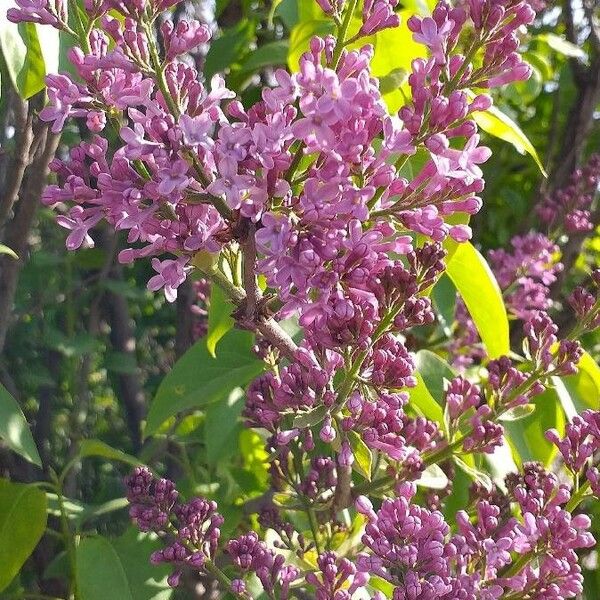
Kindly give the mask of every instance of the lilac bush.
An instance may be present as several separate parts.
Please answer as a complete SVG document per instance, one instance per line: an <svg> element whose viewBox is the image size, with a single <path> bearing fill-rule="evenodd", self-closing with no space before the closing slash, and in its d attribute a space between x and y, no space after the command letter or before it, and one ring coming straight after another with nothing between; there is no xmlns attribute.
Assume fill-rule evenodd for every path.
<svg viewBox="0 0 600 600"><path fill-rule="evenodd" d="M56 182L48 186L42 200L57 210L70 250L94 244L89 231L102 221L127 234L127 246L118 257L124 263L149 259L155 272L147 286L174 301L179 287L192 274L203 279L196 289L204 303L207 281L219 286L235 307L236 326L255 332L268 369L248 386L243 416L246 426L261 431L269 457L270 487L252 529L221 539L223 520L214 501L199 497L183 502L173 484L140 467L126 481L131 516L141 531L159 534L165 545L150 560L174 567L169 582L175 587L186 569L208 574L236 598L254 598L257 585L266 598L434 600L556 600L575 597L583 590L578 551L594 546L589 517L578 511L580 503L600 490L596 456L600 447L599 413L590 410L573 419L564 432L546 432L562 457L564 478L530 461L501 481L479 476L484 460L506 445L503 424L533 413L539 396L558 378L575 374L583 352L578 335L600 325L598 290L577 287L570 299L577 325L564 334L547 313L553 306L549 290L562 269L556 257L560 234L589 230L590 205L598 182L598 157L593 157L568 188L542 200L537 210L548 232L526 232L489 256L510 316L522 322L523 355L490 356L479 342L477 325L464 302L458 305L459 328L447 346L462 374L445 379L438 420L422 412L415 399L424 385L417 370L414 333L436 322L431 293L457 248L472 238L468 218L480 210L484 181L481 166L491 155L481 144L474 115L492 107L492 89L529 78L531 70L519 53L520 37L536 15L528 0L440 0L429 17L411 16L407 24L424 57L413 60L404 104L396 114L389 111L371 67L374 33L400 26L395 0L318 2L335 26L336 35L312 36L295 73L277 69L257 104L245 108L217 74L208 83L182 56L210 39L210 29L196 20L172 22L167 13L177 0L84 1L85 11L59 0L17 0L8 18L53 26L76 40L68 55L77 75L59 74L48 76L48 103L39 116L59 133L72 118L84 123L90 134L66 156L51 163ZM453 515L440 512L454 462L479 477L467 505ZM294 341L280 324L291 317L299 323L302 341ZM421 493L432 472L446 481L434 495ZM415 155L425 156L421 167L409 176L404 166Z"/></svg>

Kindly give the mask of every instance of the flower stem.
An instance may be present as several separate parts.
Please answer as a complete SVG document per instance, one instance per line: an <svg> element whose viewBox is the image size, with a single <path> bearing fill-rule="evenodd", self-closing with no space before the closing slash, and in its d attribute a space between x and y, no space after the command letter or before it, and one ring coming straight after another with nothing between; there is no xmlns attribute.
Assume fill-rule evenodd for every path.
<svg viewBox="0 0 600 600"><path fill-rule="evenodd" d="M264 318L263 316L255 314L253 321L253 328L261 334L288 359L294 360L298 347L292 339L281 327L277 322L270 318ZM239 306L246 301L247 296L244 289L235 285L218 269L198 269L214 283L220 286L223 291L233 303Z"/></svg>
<svg viewBox="0 0 600 600"><path fill-rule="evenodd" d="M332 69L336 69L343 49L345 45L350 23L358 2L358 0L351 0L350 4L349 4L345 14L344 19L339 30L338 36L334 50L332 60Z"/></svg>
<svg viewBox="0 0 600 600"><path fill-rule="evenodd" d="M587 481L581 485L577 491L571 498L565 507L568 512L573 512L577 507L584 499L586 495L590 488L590 483Z"/></svg>

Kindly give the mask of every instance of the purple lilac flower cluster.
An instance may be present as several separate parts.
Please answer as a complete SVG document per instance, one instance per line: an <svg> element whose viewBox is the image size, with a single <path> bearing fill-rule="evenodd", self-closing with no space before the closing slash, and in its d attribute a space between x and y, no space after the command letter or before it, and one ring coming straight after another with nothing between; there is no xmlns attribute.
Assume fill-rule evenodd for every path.
<svg viewBox="0 0 600 600"><path fill-rule="evenodd" d="M520 509L517 517L502 511L500 507L481 498L476 502L474 519L462 510L456 516L457 532L452 535L449 525L440 512L421 507L413 501L416 491L414 484L400 484L394 500L384 500L377 512L367 498L361 496L356 503L356 509L367 517L367 524L363 541L368 552L359 556L357 566L359 571L377 575L394 584L393 600L416 600L427 599L454 600L458 598L495 600L500 598L523 597L539 600L554 598L573 598L582 591L582 577L577 564L576 550L590 547L596 542L588 530L592 524L586 515L573 516L564 508L570 497L569 488L558 483L557 478L534 463L524 465L524 475L508 477L509 498ZM538 568L532 568L523 557L538 561Z"/></svg>
<svg viewBox="0 0 600 600"><path fill-rule="evenodd" d="M597 193L600 180L600 154L593 154L582 168L576 170L572 175L568 185L551 195L545 196L542 201L536 208L538 215L550 230L563 231L568 234L593 230L593 224L590 218L590 208Z"/></svg>
<svg viewBox="0 0 600 600"><path fill-rule="evenodd" d="M202 498L194 498L187 502L181 502L174 483L169 480L156 478L146 467L138 467L124 480L130 505L130 516L139 529L144 532L153 532L166 537L169 541L163 549L152 553L151 560L152 564L169 563L175 569L169 578L169 585L177 586L184 568L203 569L208 561L213 560L218 545L223 518L216 510L216 503Z"/></svg>
<svg viewBox="0 0 600 600"><path fill-rule="evenodd" d="M461 241L470 236L467 226L446 224L445 218L457 212L476 213L483 182L478 164L487 159L489 151L481 146L470 113L489 107L489 97L481 95L470 101L465 90L471 87L491 87L527 77L529 68L519 59L517 30L532 21L534 13L526 2L469 3L456 9L441 1L431 17L410 19L409 27L433 55L429 60L416 59L409 80L414 101L395 116L388 115L376 82L369 73L372 47L347 52L332 38L314 38L295 75L276 71L276 87L263 90L263 99L246 111L237 100L221 105L235 96L216 75L207 90L195 71L178 57L210 39L209 28L196 21L165 22L160 26L166 54L161 58L148 23L176 2L139 2L133 6L120 2L87 1L91 32L69 54L81 82L66 74L48 76L49 105L39 115L60 132L69 117L84 118L91 132L100 134L107 125L119 132L121 147L110 153L106 140L97 135L73 149L69 161L55 161L52 166L60 183L47 188L44 198L49 205L71 206L58 222L72 231L66 244L73 249L92 242L88 230L104 218L119 230L127 230L130 246L119 254L122 262L169 253L176 257L152 260L157 274L150 282L151 290L163 287L170 301L191 267L190 258L200 250L216 253L227 239L228 222L241 216L260 223L256 241L264 257L260 265L271 285L277 288L287 310L300 310L307 321L332 310L331 300L343 287L351 257L360 241L404 254L410 248L409 238L398 234L404 227L442 241L449 234ZM9 14L12 20L31 20L67 30L65 3L19 1ZM365 3L359 37L399 24L391 2ZM417 146L424 146L432 158L412 182L402 178L390 164L414 153ZM469 27L472 50L486 48L482 65L471 64L461 53L452 54L463 30ZM292 184L301 156L313 157L298 186ZM367 234L360 223L382 212L394 218L375 218ZM451 148L449 140L467 138L463 149ZM373 141L382 136L381 151L374 152ZM108 9L122 12L123 21L113 18ZM318 298L308 301L310 291L319 290Z"/></svg>

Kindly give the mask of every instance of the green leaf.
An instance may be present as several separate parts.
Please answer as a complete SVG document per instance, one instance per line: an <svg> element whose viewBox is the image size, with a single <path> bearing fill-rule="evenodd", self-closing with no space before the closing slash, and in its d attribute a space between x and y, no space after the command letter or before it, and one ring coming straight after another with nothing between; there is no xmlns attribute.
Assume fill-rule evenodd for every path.
<svg viewBox="0 0 600 600"><path fill-rule="evenodd" d="M0 45L8 73L14 87L17 88L17 78L25 65L27 53L27 47L19 31L19 26L9 21L6 16L6 9L4 5L0 10Z"/></svg>
<svg viewBox="0 0 600 600"><path fill-rule="evenodd" d="M128 508L129 504L127 498L116 498L97 505L87 505L84 510L76 519L79 523L83 524L93 519L118 511Z"/></svg>
<svg viewBox="0 0 600 600"><path fill-rule="evenodd" d="M453 369L444 360L434 353L428 350L421 350L416 353L415 360L416 368L432 397L441 407L445 391L445 380L452 380L456 375Z"/></svg>
<svg viewBox="0 0 600 600"><path fill-rule="evenodd" d="M570 393L562 379L557 376L552 376L551 379L554 389L560 402L566 417L570 422L578 413L575 403Z"/></svg>
<svg viewBox="0 0 600 600"><path fill-rule="evenodd" d="M535 148L517 123L496 107L493 106L487 110L472 113L474 121L486 132L513 145L518 152L522 154L528 153L533 158L544 177L548 176L539 157ZM468 92L471 98L475 97L472 92Z"/></svg>
<svg viewBox="0 0 600 600"><path fill-rule="evenodd" d="M417 371L415 375L417 379L417 385L409 390L410 400L410 406L416 407L420 413L428 419L434 421L444 428L444 419L442 406L431 394L426 385L421 374Z"/></svg>
<svg viewBox="0 0 600 600"><path fill-rule="evenodd" d="M46 66L42 49L38 35L38 27L33 23L20 23L19 30L27 49L24 65L17 75L16 81L18 90L21 96L26 99L31 97L45 88ZM40 27L39 30L46 29L46 27Z"/></svg>
<svg viewBox="0 0 600 600"><path fill-rule="evenodd" d="M470 480L466 473L461 469L457 469L453 475L451 493L444 502L443 513L447 520L451 522L455 519L458 510L465 509L469 502L469 494Z"/></svg>
<svg viewBox="0 0 600 600"><path fill-rule="evenodd" d="M365 443L360 435L354 431L349 431L347 436L355 458L353 466L360 474L368 480L371 481L372 463L372 453L369 447Z"/></svg>
<svg viewBox="0 0 600 600"><path fill-rule="evenodd" d="M546 43L552 49L567 57L574 58L579 58L583 60L587 60L588 56L586 52L580 47L570 42L564 37L548 32L536 36L532 38Z"/></svg>
<svg viewBox="0 0 600 600"><path fill-rule="evenodd" d="M159 540L155 535L140 533L136 527L130 527L120 536L110 541L120 560L127 577L134 600L167 600L172 597L173 591L166 581L171 569L168 565L154 565L150 563L149 556L155 551L164 547L164 543Z"/></svg>
<svg viewBox="0 0 600 600"><path fill-rule="evenodd" d="M381 77L379 80L379 88L382 95L389 94L401 88L408 79L408 72L402 68L395 68L386 75Z"/></svg>
<svg viewBox="0 0 600 600"><path fill-rule="evenodd" d="M298 8L298 2L295 0L274 0L271 7L268 18L269 25L271 25L275 16L279 17L285 26L290 30L297 24L299 19Z"/></svg>
<svg viewBox="0 0 600 600"><path fill-rule="evenodd" d="M491 490L493 486L491 478L485 473L479 469L466 463L466 462L457 456L454 456L453 459L456 465L470 477L470 478L484 486L487 490Z"/></svg>
<svg viewBox="0 0 600 600"><path fill-rule="evenodd" d="M7 390L0 383L0 436L13 451L34 464L41 467L41 460L28 424L22 411L17 402Z"/></svg>
<svg viewBox="0 0 600 600"><path fill-rule="evenodd" d="M481 254L470 244L466 242L458 245L454 254L447 264L447 273L459 292L479 333L486 348L489 358L493 359L510 353L509 326L508 319L500 288L488 264Z"/></svg>
<svg viewBox="0 0 600 600"><path fill-rule="evenodd" d="M315 20L301 21L291 30L289 41L289 48L287 60L287 64L291 72L297 72L299 69L299 60L302 54L308 50L310 41L314 35L324 36L334 32L334 23L329 20Z"/></svg>
<svg viewBox="0 0 600 600"><path fill-rule="evenodd" d="M213 41L206 56L204 67L204 76L208 82L217 73L221 73L225 71L234 64L240 61L244 55L248 53L250 44L254 38L255 30L255 24L247 19L242 19L234 26L223 31L222 35Z"/></svg>
<svg viewBox="0 0 600 600"><path fill-rule="evenodd" d="M382 95L390 113L395 112L406 102L405 98L410 95L410 89L407 78L401 81L398 75L402 71L409 74L412 70L412 61L416 58L425 57L425 50L423 46L414 41L412 33L408 28L407 21L415 13L404 9L397 12L401 19L400 27L385 29L364 40L360 40L357 45L361 46L366 42L372 43L374 47L374 55L371 65L373 75L384 78L385 83ZM394 79L394 87L388 89Z"/></svg>
<svg viewBox="0 0 600 600"><path fill-rule="evenodd" d="M326 405L321 405L307 412L299 414L294 418L293 424L294 428L305 428L314 426L322 422L327 414L328 414L330 409Z"/></svg>
<svg viewBox="0 0 600 600"><path fill-rule="evenodd" d="M551 464L557 452L557 448L545 438L545 431L551 428L556 428L561 436L564 432L565 420L564 414L555 390L550 388L532 400L536 407L534 413L518 421L504 423L505 436L512 449L515 462L519 465L527 461L538 461L547 467Z"/></svg>
<svg viewBox="0 0 600 600"><path fill-rule="evenodd" d="M77 547L76 558L77 570L76 577L81 600L105 600L109 589L111 600L146 600L157 599L166 600L172 593L168 588L165 576L169 569L162 566L157 567L150 564L148 557L158 546L151 537L139 534L131 529L123 536L114 540L99 536L83 538Z"/></svg>
<svg viewBox="0 0 600 600"><path fill-rule="evenodd" d="M209 465L214 465L227 456L235 452L238 435L241 425L239 420L244 404L245 395L241 388L235 388L224 401L213 404L206 408L206 418L204 426L205 436L206 459Z"/></svg>
<svg viewBox="0 0 600 600"><path fill-rule="evenodd" d="M449 277L444 274L438 280L432 290L431 294L431 298L436 309L436 313L445 335L450 336L452 325L455 319L456 299L456 289Z"/></svg>
<svg viewBox="0 0 600 600"><path fill-rule="evenodd" d="M3 244L0 244L0 254L4 254L9 256L16 260L19 258L17 254L12 249L7 246Z"/></svg>
<svg viewBox="0 0 600 600"><path fill-rule="evenodd" d="M136 458L120 450L116 449L101 441L96 439L91 439L87 440L83 440L80 445L78 455L80 458L95 457L100 457L125 463L134 466L138 466L142 463Z"/></svg>
<svg viewBox="0 0 600 600"><path fill-rule="evenodd" d="M233 328L235 321L231 316L235 308L232 303L228 301L220 286L216 285L212 285L208 315L208 330L206 338L206 342L207 348L211 356L215 357L217 344L223 337L229 331Z"/></svg>
<svg viewBox="0 0 600 600"><path fill-rule="evenodd" d="M63 497L63 509L67 518L67 519L75 521L85 512L86 508L82 502L75 500ZM47 513L55 517L61 517L61 512L60 503L57 494L48 492L46 493L47 503Z"/></svg>
<svg viewBox="0 0 600 600"><path fill-rule="evenodd" d="M581 412L587 408L591 408L595 410L600 410L600 368L589 353L584 352L577 366L578 372L572 375L561 377L562 381L578 411Z"/></svg>
<svg viewBox="0 0 600 600"><path fill-rule="evenodd" d="M145 431L146 437L155 433L166 420L177 414L188 410L202 408L226 398L234 388L244 386L263 371L264 363L256 357L253 351L254 338L250 332L232 329L221 341L217 358L211 356L206 346L206 340L202 339L195 343L177 362L171 371L162 381L149 409Z"/></svg>
<svg viewBox="0 0 600 600"><path fill-rule="evenodd" d="M416 482L418 486L434 489L445 489L449 484L448 478L439 465L434 464L427 467Z"/></svg>
<svg viewBox="0 0 600 600"><path fill-rule="evenodd" d="M485 454L483 458L493 482L502 490L506 491L506 478L509 473L518 473L518 468L514 460L510 445L504 440L503 444L495 449L492 454Z"/></svg>
<svg viewBox="0 0 600 600"><path fill-rule="evenodd" d="M243 459L245 467L257 477L261 488L266 489L270 478L269 473L269 469L268 454L265 449L264 441L256 431L247 428L243 428L239 434L238 445L239 452Z"/></svg>
<svg viewBox="0 0 600 600"><path fill-rule="evenodd" d="M498 418L499 421L507 422L511 422L518 421L527 417L531 415L535 410L536 406L532 403L528 404L517 406L510 409L501 414Z"/></svg>
<svg viewBox="0 0 600 600"><path fill-rule="evenodd" d="M380 591L385 594L385 598L391 598L393 594L394 590L394 585L386 580L376 575L372 575L369 580L368 586L372 588L376 591Z"/></svg>
<svg viewBox="0 0 600 600"><path fill-rule="evenodd" d="M46 528L47 516L46 494L33 485L13 483L0 478L0 592L6 588L17 574L24 563L36 547Z"/></svg>
<svg viewBox="0 0 600 600"><path fill-rule="evenodd" d="M266 67L281 65L285 65L289 49L289 44L288 40L277 40L279 41L270 42L259 47L254 51L241 63L241 70L244 72L252 72L260 70Z"/></svg>

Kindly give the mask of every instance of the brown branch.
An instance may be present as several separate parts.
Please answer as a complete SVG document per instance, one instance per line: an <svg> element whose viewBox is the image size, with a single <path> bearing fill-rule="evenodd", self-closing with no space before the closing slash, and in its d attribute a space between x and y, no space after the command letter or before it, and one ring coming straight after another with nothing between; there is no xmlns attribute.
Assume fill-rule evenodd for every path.
<svg viewBox="0 0 600 600"><path fill-rule="evenodd" d="M240 324L245 328L260 332L272 345L280 351L282 355L291 360L294 360L298 347L289 335L283 330L279 324L272 319L255 311L252 319L240 318ZM245 290L233 284L221 271L213 269L202 269L202 273L206 275L213 283L219 285L228 298L241 309L240 312L243 316L243 308L246 302L247 296ZM260 305L260 296L258 301Z"/></svg>
<svg viewBox="0 0 600 600"><path fill-rule="evenodd" d="M333 500L332 509L334 514L352 505L352 492L351 488L352 470L352 466L343 467L338 464L337 469L337 483Z"/></svg>
<svg viewBox="0 0 600 600"><path fill-rule="evenodd" d="M25 255L29 246L29 235L46 181L48 173L48 166L54 155L59 142L59 136L48 132L48 128L44 125L34 134L44 136L44 141L25 175L25 181L20 194L20 200L17 205L14 217L6 228L4 243L14 250L19 256L19 261L6 256L0 257L0 353L4 346L9 325L20 271L26 259Z"/></svg>
<svg viewBox="0 0 600 600"><path fill-rule="evenodd" d="M249 219L245 219L245 229L243 239L241 243L243 258L243 285L246 292L245 311L246 318L253 319L256 311L258 302L260 298L260 293L257 287L255 270L257 254L255 237L256 229L256 225Z"/></svg>
<svg viewBox="0 0 600 600"><path fill-rule="evenodd" d="M0 199L0 228L4 225L19 194L26 169L30 162L30 149L34 138L32 125L33 117L28 103L22 100L14 94L13 108L15 132L14 143L15 147L6 167L6 178L2 195Z"/></svg>

